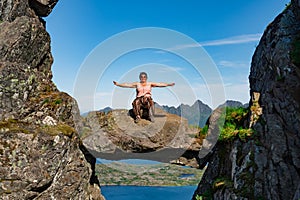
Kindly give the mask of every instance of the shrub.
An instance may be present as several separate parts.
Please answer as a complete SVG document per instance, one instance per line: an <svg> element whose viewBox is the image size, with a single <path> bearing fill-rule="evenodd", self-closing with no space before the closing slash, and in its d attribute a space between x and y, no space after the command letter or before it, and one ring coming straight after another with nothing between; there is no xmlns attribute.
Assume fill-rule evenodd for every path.
<svg viewBox="0 0 300 200"><path fill-rule="evenodd" d="M200 131L200 135L202 135L206 136L208 132L208 125L205 125Z"/></svg>
<svg viewBox="0 0 300 200"><path fill-rule="evenodd" d="M226 108L225 121L223 127L220 127L220 131L219 140L222 141L230 141L238 137L243 141L246 141L247 138L252 136L253 134L253 130L248 128L244 128L244 123L247 117L249 112L249 108L242 108L244 107L234 108L228 107Z"/></svg>

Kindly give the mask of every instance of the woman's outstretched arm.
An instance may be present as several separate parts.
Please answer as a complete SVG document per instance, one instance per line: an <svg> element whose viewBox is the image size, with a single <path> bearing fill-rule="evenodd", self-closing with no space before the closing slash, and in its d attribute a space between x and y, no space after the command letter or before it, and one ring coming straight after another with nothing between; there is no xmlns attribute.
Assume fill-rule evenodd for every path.
<svg viewBox="0 0 300 200"><path fill-rule="evenodd" d="M132 83L119 83L115 81L113 81L113 84L120 87L127 88L136 88L137 84L136 82Z"/></svg>
<svg viewBox="0 0 300 200"><path fill-rule="evenodd" d="M174 83L158 83L152 82L151 85L153 87L162 87L173 86L176 84Z"/></svg>

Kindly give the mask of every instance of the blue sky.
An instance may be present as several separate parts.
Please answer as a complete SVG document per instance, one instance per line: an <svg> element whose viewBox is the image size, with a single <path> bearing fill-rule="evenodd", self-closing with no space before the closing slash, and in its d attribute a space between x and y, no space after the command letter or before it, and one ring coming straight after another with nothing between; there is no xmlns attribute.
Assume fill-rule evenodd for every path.
<svg viewBox="0 0 300 200"><path fill-rule="evenodd" d="M267 26L285 7L289 0L216 1L208 1L192 0L188 1L178 0L169 1L163 0L142 1L138 0L118 1L88 0L84 2L77 0L60 0L50 15L45 19L47 29L51 36L52 53L54 58L53 71L53 79L59 89L77 98L80 92L75 93L78 76L85 64L94 53L93 63L100 63L109 52L99 52L98 57L95 53L100 46L111 37L129 30L146 27L156 27L174 31L190 38L199 43L215 65L223 84L225 99L237 100L247 104L249 100L249 92L248 77L250 68L251 58L262 34ZM213 100L219 95L210 90L206 78L203 73L198 73L197 69L183 58L171 52L157 49L148 49L144 48L127 53L112 61L109 66L103 66L93 65L93 67L105 68L105 73L101 74L96 85L92 95L82 93L83 100L79 100L80 112L103 108L107 106L118 107L129 107L134 97L133 89L114 88L112 81L138 81L138 72L147 71L149 75L149 81L170 82L177 82L173 88L153 88L153 97L159 104L177 106L181 103L192 104L197 98L212 107L217 107ZM182 51L195 48L195 44L183 44L179 42L168 48ZM110 48L112 52L119 49L121 44L116 44ZM83 90L89 87L88 75ZM216 102L221 103L223 99L221 98ZM152 37L150 32L146 37ZM201 63L201 55L198 62ZM84 99L92 99L92 102Z"/></svg>

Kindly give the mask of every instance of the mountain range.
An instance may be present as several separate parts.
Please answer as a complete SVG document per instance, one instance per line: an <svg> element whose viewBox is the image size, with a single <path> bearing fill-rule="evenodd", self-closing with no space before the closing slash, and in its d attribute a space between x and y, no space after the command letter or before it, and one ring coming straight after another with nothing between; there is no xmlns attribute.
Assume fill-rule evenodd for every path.
<svg viewBox="0 0 300 200"><path fill-rule="evenodd" d="M202 127L205 125L207 120L211 114L212 112L214 110L200 100L196 100L194 104L193 105L181 104L177 107L165 105L160 105L157 103L155 103L155 107L163 110L171 114L175 114L182 117L186 118L188 121L189 125L197 126ZM234 107L246 107L249 105L247 104L242 104L241 102L232 100L227 100L225 103L220 105L219 107L225 107L223 106ZM100 111L106 113L114 109L109 107L106 107L98 111ZM85 116L89 113L85 113L81 116Z"/></svg>

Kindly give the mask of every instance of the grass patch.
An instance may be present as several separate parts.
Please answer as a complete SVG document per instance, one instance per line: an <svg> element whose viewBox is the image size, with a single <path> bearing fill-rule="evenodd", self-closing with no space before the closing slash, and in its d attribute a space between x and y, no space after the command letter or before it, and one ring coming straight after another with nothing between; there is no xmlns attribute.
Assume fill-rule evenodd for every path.
<svg viewBox="0 0 300 200"><path fill-rule="evenodd" d="M42 126L40 127L40 131L41 131L47 134L54 136L60 134L67 135L65 136L71 137L73 133L75 133L76 132L74 128L68 125L63 123L60 123L54 126L47 126L49 125Z"/></svg>
<svg viewBox="0 0 300 200"><path fill-rule="evenodd" d="M23 122L21 122L21 123L14 119L7 119L9 120L1 121L0 124L0 133L11 132L15 133L20 132L27 134L30 134L34 129L29 127L29 129L24 127L28 127L28 124Z"/></svg>
<svg viewBox="0 0 300 200"><path fill-rule="evenodd" d="M53 136L61 134L65 135L69 137L72 137L73 133L75 133L76 132L74 128L66 124L61 122L54 126L42 125L37 125L19 121L14 119L9 119L4 121L0 121L0 133L12 132L13 133L20 133L31 134L36 135L40 133L44 133Z"/></svg>
<svg viewBox="0 0 300 200"><path fill-rule="evenodd" d="M208 127L209 129L208 125L205 125L202 129L201 127L199 134L200 132L200 135L206 136L208 132Z"/></svg>
<svg viewBox="0 0 300 200"><path fill-rule="evenodd" d="M241 140L245 142L247 139L254 135L253 133L254 133L253 129L247 128L244 127L245 122L247 119L249 113L249 109L247 108L240 107L238 108L234 108L228 107L226 108L225 121L223 127L220 128L220 132L219 139L221 141L229 141L233 140L238 137Z"/></svg>
<svg viewBox="0 0 300 200"><path fill-rule="evenodd" d="M67 99L68 101L68 97L66 94L59 92L53 91L51 92L44 92L35 97L30 98L30 101L34 104L39 105L43 107L50 107L51 109L55 109L59 107L62 103L66 102Z"/></svg>
<svg viewBox="0 0 300 200"><path fill-rule="evenodd" d="M62 99L57 99L54 101L54 105L55 103L57 105L62 103Z"/></svg>

